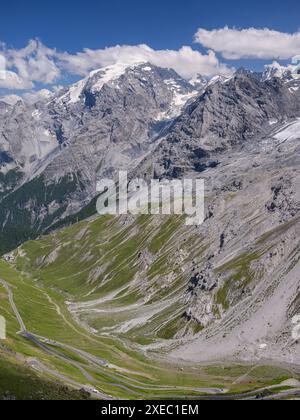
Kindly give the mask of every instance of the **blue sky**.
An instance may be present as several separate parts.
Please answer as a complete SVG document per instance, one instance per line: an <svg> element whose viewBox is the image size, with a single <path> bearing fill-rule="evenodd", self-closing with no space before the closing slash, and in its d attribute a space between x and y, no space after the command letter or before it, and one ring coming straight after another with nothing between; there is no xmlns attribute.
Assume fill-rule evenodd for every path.
<svg viewBox="0 0 300 420"><path fill-rule="evenodd" d="M299 33L300 2L293 0L264 2L256 0L249 2L233 1L166 0L156 1L119 0L99 1L94 0L78 1L43 1L28 0L20 1L2 2L0 18L0 42L5 43L3 54L10 58L11 69L20 77L20 68L15 69L17 51L24 48L30 39L39 39L45 48L74 55L86 48L98 50L117 45L133 45L146 44L154 50L171 50L178 51L184 44L205 55L208 54L208 50L213 50L217 60L231 68L242 65L260 71L264 64L280 58L285 62L290 62L290 56L276 57L281 54L275 47L274 54L270 52L256 56L246 57L245 52L224 52L219 45L224 33L219 33L219 43L217 34L206 43L193 41L199 27L209 32L226 27L240 29L255 28L260 29L265 28L276 31L282 35ZM58 58L44 49L44 53L60 67L59 75L53 71L53 78L38 76L29 83L23 83L22 89L34 89L54 84L69 82L84 75L84 71L77 72L73 64L57 63ZM298 39L291 39L288 44L293 54L300 41L300 34ZM11 91L19 90L20 82L17 89L12 89L13 83L9 84ZM238 43L240 34L236 33L235 39ZM210 68L202 71L213 74ZM262 43L265 34L260 33ZM85 70L91 70L91 63ZM213 58L209 57L211 67Z"/></svg>
<svg viewBox="0 0 300 420"><path fill-rule="evenodd" d="M119 44L133 44L146 43L156 49L172 48L176 49L185 44L190 45L198 27L212 29L225 26L245 28L250 26L259 27L266 27L285 32L293 32L299 30L300 2L295 0L275 1L252 0L248 2L244 2L232 0L223 1L215 0L160 0L143 1L131 0L113 0L103 1L99 0L71 1L55 0L42 2L33 0L14 1L1 2L0 27L0 40L5 42L17 48L23 47L28 39L38 37L47 45L74 52L86 47L97 48Z"/></svg>

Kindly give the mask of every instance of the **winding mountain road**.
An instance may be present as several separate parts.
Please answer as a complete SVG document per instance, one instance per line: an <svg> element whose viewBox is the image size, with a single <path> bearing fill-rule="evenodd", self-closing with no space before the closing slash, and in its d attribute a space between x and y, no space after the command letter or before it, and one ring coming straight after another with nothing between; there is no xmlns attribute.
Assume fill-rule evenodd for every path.
<svg viewBox="0 0 300 420"><path fill-rule="evenodd" d="M91 382L95 382L95 380L83 367L79 362L76 362L66 355L53 348L55 347L71 351L90 365L90 370L98 372L100 367L107 366L107 362L91 354L68 345L63 344L50 339L32 334L27 329L14 301L13 290L13 286L0 278L0 283L7 291L9 302L18 322L20 326L19 334L33 343L48 354L59 358L65 362L74 366ZM278 385L267 387L255 391L251 391L244 394L226 395L229 391L225 389L210 388L190 389L191 392L198 392L204 394L212 394L200 398L206 400L257 399L257 395L261 394L267 391L274 391L274 396L261 396L260 399L270 399L296 396L300 396L300 385L298 382L293 385L295 389L281 392L275 396L276 388L293 384L286 382ZM112 397L96 390L93 386L81 384L49 368L37 359L30 359L28 362L33 369L56 378L78 389L83 389L96 399L112 400ZM137 395L143 398L143 394L137 391L155 391L154 387L144 385L137 380L135 385L126 381L124 377L106 373L112 380L118 381L118 383L111 384ZM161 386L158 392L170 391L175 390L171 387ZM188 390L188 388L176 388L177 391L184 390ZM157 398L157 394L147 396L150 398ZM199 399L200 397L192 396L191 400ZM177 399L181 398L180 395L176 395ZM185 399L186 395L181 397Z"/></svg>
<svg viewBox="0 0 300 420"><path fill-rule="evenodd" d="M87 380L93 382L94 378L86 372L86 371L81 365L65 355L53 349L51 349L43 342L41 340L51 343L53 346L57 345L62 348L71 349L76 354L84 359L86 356L86 361L96 360L99 362L100 359L94 358L92 355L88 358L86 353L69 346L64 346L60 343L55 342L43 337L38 337L27 331L25 324L20 314L14 301L12 286L5 281L0 279L0 284L6 289L11 307L15 315L20 326L20 331L17 333L29 340L48 354L58 357L79 369L81 373L85 376ZM46 373L59 379L79 389L83 389L89 392L93 397L101 399L110 399L112 398L102 393L101 393L89 386L83 385L64 376L59 373L48 368L43 364L36 360L34 360L29 363L35 370ZM102 361L101 360L102 366L106 363Z"/></svg>

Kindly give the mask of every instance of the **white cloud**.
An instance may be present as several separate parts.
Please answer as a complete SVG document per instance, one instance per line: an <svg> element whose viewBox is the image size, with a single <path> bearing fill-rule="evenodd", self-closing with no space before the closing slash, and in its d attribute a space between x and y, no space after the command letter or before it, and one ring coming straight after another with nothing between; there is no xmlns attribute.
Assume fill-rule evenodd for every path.
<svg viewBox="0 0 300 420"><path fill-rule="evenodd" d="M4 77L0 79L0 88L4 89L15 90L21 90L30 89L34 87L34 84L29 80L24 79L21 77L16 73L12 71L6 70L5 73Z"/></svg>
<svg viewBox="0 0 300 420"><path fill-rule="evenodd" d="M46 46L38 40L30 40L25 48L19 49L7 48L5 44L0 42L0 56L4 55L7 70L4 77L0 77L0 89L29 91L28 97L41 85L50 86L53 90L57 84L67 80L70 74L82 77L86 76L90 71L118 63L130 64L147 61L158 66L172 68L184 78L192 78L199 74L208 77L219 75L230 75L234 70L219 60L215 53L221 53L224 58L229 59L254 58L265 59L289 59L300 53L300 31L293 34L280 32L268 29L232 29L225 27L221 29L209 30L200 28L195 35L195 41L209 50L205 54L188 46L184 46L178 50L155 50L144 44L132 46L128 45L122 45L96 50L88 49L72 54L65 52L59 52Z"/></svg>
<svg viewBox="0 0 300 420"><path fill-rule="evenodd" d="M213 50L216 52L221 53L224 58L229 59L253 58L260 59L290 59L294 56L300 53L300 32L290 34L268 29L258 29L254 28L244 29L232 29L225 27L221 29L207 30L200 28L195 35L195 41L205 47Z"/></svg>
<svg viewBox="0 0 300 420"><path fill-rule="evenodd" d="M39 41L37 40L30 40L27 46L22 49L7 49L5 44L1 43L0 48L1 46L0 54L5 58L6 70L0 79L0 88L12 90L24 90L33 89L36 83L51 84L55 82L61 75L61 71L57 65L55 57L56 51L48 48Z"/></svg>
<svg viewBox="0 0 300 420"><path fill-rule="evenodd" d="M6 60L3 55L0 55L0 80L1 80L5 79L6 75L5 73L6 69Z"/></svg>
<svg viewBox="0 0 300 420"><path fill-rule="evenodd" d="M47 85L54 89L58 82L68 79L70 74L82 77L86 76L90 71L118 63L130 64L147 61L155 65L168 68L172 68L183 77L191 78L199 74L210 77L219 74L227 75L233 72L227 65L220 63L214 52L209 50L205 55L188 46L184 46L178 50L155 50L144 44L135 46L119 45L109 48L94 50L88 49L72 54L65 52L59 52L44 45L38 40L30 40L25 48L19 49L7 48L5 44L0 43L0 54L6 59L6 69L5 76L0 81L0 88L10 90L29 90L28 97L41 85Z"/></svg>
<svg viewBox="0 0 300 420"><path fill-rule="evenodd" d="M217 74L229 74L233 71L224 64L220 63L214 52L209 50L207 54L202 54L188 46L184 46L178 50L154 50L145 44L134 46L118 46L96 50L87 49L74 55L66 53L57 55L63 67L71 73L78 75L85 76L90 71L101 67L105 67L120 62L129 64L146 61L158 66L172 68L183 77L190 78L198 74L205 76L213 76Z"/></svg>
<svg viewBox="0 0 300 420"><path fill-rule="evenodd" d="M51 84L60 77L60 70L57 65L54 58L55 54L55 50L47 48L39 40L30 40L28 44L25 48L19 50L13 49L3 50L7 61L7 66L15 68L20 78L27 81L39 82L46 84Z"/></svg>

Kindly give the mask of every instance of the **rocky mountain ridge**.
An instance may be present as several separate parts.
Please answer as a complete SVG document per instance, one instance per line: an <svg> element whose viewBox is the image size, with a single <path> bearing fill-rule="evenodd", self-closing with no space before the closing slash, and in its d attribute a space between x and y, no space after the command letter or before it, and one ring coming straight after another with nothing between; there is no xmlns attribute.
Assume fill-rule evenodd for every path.
<svg viewBox="0 0 300 420"><path fill-rule="evenodd" d="M218 166L223 154L233 149L263 142L287 124L292 123L300 117L300 80L296 77L286 78L286 73L256 74L240 68L231 78L215 78L209 83L200 77L190 82L184 80L172 70L159 68L146 62L132 66L113 66L93 72L87 78L32 105L20 102L13 106L1 102L0 112L0 186L2 238L15 237L12 244L4 245L3 250L46 231L62 220L76 214L86 207L96 195L96 179L103 177L114 177L119 170L126 169L132 174L158 177L180 177L187 172L201 173L209 168Z"/></svg>

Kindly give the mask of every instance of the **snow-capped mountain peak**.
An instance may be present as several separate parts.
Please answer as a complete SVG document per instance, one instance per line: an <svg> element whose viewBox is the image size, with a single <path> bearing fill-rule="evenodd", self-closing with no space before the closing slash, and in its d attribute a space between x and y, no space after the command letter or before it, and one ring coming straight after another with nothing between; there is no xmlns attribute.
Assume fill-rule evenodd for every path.
<svg viewBox="0 0 300 420"><path fill-rule="evenodd" d="M66 99L68 104L74 104L79 101L83 91L86 86L89 85L90 92L95 93L101 91L101 90L105 84L112 83L118 79L129 69L133 69L138 66L145 64L145 63L140 62L133 64L123 63L119 63L95 70L93 71L85 78L72 85L67 92L61 98L64 102ZM148 66L146 70L147 72Z"/></svg>
<svg viewBox="0 0 300 420"><path fill-rule="evenodd" d="M119 79L121 76L125 74L127 70L133 70L136 68L145 64L144 70L147 71L151 70L151 67L146 67L146 62L141 62L133 64L119 63L100 69L91 72L89 78L92 79L92 84L91 91L94 93L100 91L104 85L108 83L112 83Z"/></svg>
<svg viewBox="0 0 300 420"><path fill-rule="evenodd" d="M263 75L263 80L266 81L275 78L291 80L296 80L300 79L300 71L299 66L295 65L282 66L282 65L275 61L272 64L265 66L265 71Z"/></svg>
<svg viewBox="0 0 300 420"><path fill-rule="evenodd" d="M223 84L231 80L233 76L231 76L217 75L213 77L208 81L207 86L211 86L216 84L219 83Z"/></svg>
<svg viewBox="0 0 300 420"><path fill-rule="evenodd" d="M119 63L99 69L93 71L85 78L72 85L53 100L56 104L69 107L78 106L79 102L85 101L85 104L89 106L95 106L98 97L104 86L108 86L112 88L116 91L122 91L125 96L128 89L139 90L140 95L150 94L153 89L158 93L155 99L161 103L156 104L161 107L155 120L166 120L174 118L178 115L187 102L203 92L208 82L199 76L193 84L181 77L172 69L158 67L148 62L137 62L135 63Z"/></svg>

